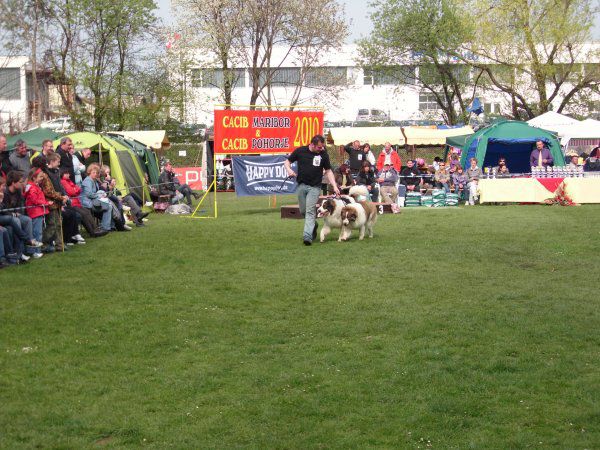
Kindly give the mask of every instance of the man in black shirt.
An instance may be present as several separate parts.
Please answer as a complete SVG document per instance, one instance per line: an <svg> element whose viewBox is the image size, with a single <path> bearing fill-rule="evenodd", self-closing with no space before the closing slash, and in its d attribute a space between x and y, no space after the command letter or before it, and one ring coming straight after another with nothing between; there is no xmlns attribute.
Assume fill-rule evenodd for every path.
<svg viewBox="0 0 600 450"><path fill-rule="evenodd" d="M344 147L344 151L349 154L349 164L351 172L355 177L361 169L363 160L365 160L367 155L364 152L360 145L360 141L356 140L348 144Z"/></svg>
<svg viewBox="0 0 600 450"><path fill-rule="evenodd" d="M290 154L285 162L285 167L289 177L297 177L298 188L297 189L300 211L305 220L303 234L303 241L305 245L311 245L316 236L318 226L316 222L316 204L319 198L320 190L324 172L336 195L340 195L339 190L332 171L328 153L325 149L325 141L322 135L317 135L312 138L310 145L297 148ZM292 170L291 165L293 162L297 162L298 168L298 175Z"/></svg>

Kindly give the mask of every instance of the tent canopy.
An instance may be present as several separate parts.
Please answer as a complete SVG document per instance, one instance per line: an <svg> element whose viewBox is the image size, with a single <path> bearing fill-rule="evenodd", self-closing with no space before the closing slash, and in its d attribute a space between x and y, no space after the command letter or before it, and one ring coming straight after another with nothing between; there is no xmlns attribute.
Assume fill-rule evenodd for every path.
<svg viewBox="0 0 600 450"><path fill-rule="evenodd" d="M141 166L148 176L149 180L151 184L159 184L159 171L158 160L153 150L149 147L134 139L128 138L118 134L108 133L109 136L117 141L122 143L130 148L138 157Z"/></svg>
<svg viewBox="0 0 600 450"><path fill-rule="evenodd" d="M102 134L91 132L77 132L65 136L72 139L75 148L90 148L92 151L92 155L86 163L97 162L107 165L111 168L111 175L116 179L117 183L116 187L122 191L123 195L130 192L134 193L142 199L149 198L149 191L144 179L144 174L137 156L131 149L122 143ZM58 145L59 139L54 144Z"/></svg>
<svg viewBox="0 0 600 450"><path fill-rule="evenodd" d="M455 136L469 135L473 133L473 129L469 126L442 129L427 127L409 126L402 129L404 135L406 139L406 144L411 145L428 145L432 146L437 145L444 145L447 138Z"/></svg>
<svg viewBox="0 0 600 450"><path fill-rule="evenodd" d="M37 151L41 151L43 141L47 139L54 141L58 139L61 135L49 129L43 128L36 128L13 136L7 137L7 149L13 149L17 140L21 139L26 142L28 147Z"/></svg>
<svg viewBox="0 0 600 450"><path fill-rule="evenodd" d="M461 165L466 168L471 157L477 157L480 167L486 167L495 166L500 157L506 157L508 169L513 173L528 173L530 169L530 156L535 146L535 142L539 140L545 142L553 157L555 165L564 165L564 160L560 145L555 135L547 131L538 128L532 127L525 122L507 120L497 122L492 125L481 129L467 138L462 148Z"/></svg>
<svg viewBox="0 0 600 450"><path fill-rule="evenodd" d="M171 146L165 130L150 130L148 131L116 131L110 133L121 135L127 138L134 139L155 150L160 150L167 149Z"/></svg>
<svg viewBox="0 0 600 450"><path fill-rule="evenodd" d="M467 134L465 135L453 136L447 137L445 142L447 146L462 148L464 147L466 140L473 134Z"/></svg>
<svg viewBox="0 0 600 450"><path fill-rule="evenodd" d="M542 129L555 132L560 134L561 130L567 127L567 128L580 123L578 120L572 118L553 111L549 111L545 113L532 119L527 122L531 126Z"/></svg>
<svg viewBox="0 0 600 450"><path fill-rule="evenodd" d="M384 145L387 141L394 145L405 145L405 140L400 127L343 127L341 128L330 128L328 134L328 139L332 141L337 145L345 145L358 139L362 143L368 143L371 145Z"/></svg>

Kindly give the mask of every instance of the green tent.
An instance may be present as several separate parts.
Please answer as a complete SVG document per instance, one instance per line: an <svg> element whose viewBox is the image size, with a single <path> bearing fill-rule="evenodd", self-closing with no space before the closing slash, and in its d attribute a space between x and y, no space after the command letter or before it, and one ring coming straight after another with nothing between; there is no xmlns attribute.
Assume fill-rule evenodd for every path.
<svg viewBox="0 0 600 450"><path fill-rule="evenodd" d="M121 135L112 133L107 133L111 138L129 147L138 157L141 165L148 177L151 184L159 184L159 168L157 156L151 148L141 142L131 138L125 137Z"/></svg>
<svg viewBox="0 0 600 450"><path fill-rule="evenodd" d="M446 145L449 146L454 147L463 148L468 138L474 134L466 134L468 135L463 135L448 137L446 139Z"/></svg>
<svg viewBox="0 0 600 450"><path fill-rule="evenodd" d="M7 137L7 149L13 149L17 140L22 140L26 142L28 148L33 149L37 151L41 151L43 141L47 139L54 141L58 139L61 135L49 129L41 128L36 128L13 136Z"/></svg>
<svg viewBox="0 0 600 450"><path fill-rule="evenodd" d="M466 168L471 157L477 157L479 167L487 167L496 166L500 157L506 157L507 165L511 173L530 173L530 155L535 146L535 142L539 140L543 141L550 151L554 160L554 165L564 165L564 159L558 139L551 133L538 128L532 127L525 122L509 120L503 120L481 129L466 138L464 145L460 146L462 150L461 161L462 166Z"/></svg>
<svg viewBox="0 0 600 450"><path fill-rule="evenodd" d="M132 192L139 196L144 201L150 198L148 187L144 180L144 171L141 166L136 154L127 146L105 135L92 132L78 132L64 136L72 139L75 149L88 148L92 149L92 155L86 162L87 166L91 163L96 162L110 167L112 176L116 179L117 183L116 187L125 195L125 193ZM56 140L54 145L58 145L60 140Z"/></svg>

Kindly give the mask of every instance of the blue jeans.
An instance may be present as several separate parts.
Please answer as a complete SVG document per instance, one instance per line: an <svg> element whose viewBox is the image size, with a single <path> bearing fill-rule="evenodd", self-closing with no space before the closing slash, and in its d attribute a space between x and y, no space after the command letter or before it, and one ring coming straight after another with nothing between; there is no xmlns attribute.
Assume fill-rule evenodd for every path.
<svg viewBox="0 0 600 450"><path fill-rule="evenodd" d="M32 230L33 238L38 241L42 243L43 235L43 224L44 216L38 216L40 217L33 218L32 221ZM41 253L41 250L42 249L38 248L34 251L37 253Z"/></svg>
<svg viewBox="0 0 600 450"><path fill-rule="evenodd" d="M312 241L312 236L316 218L316 204L319 198L320 192L321 191L320 186L311 186L304 184L299 184L297 188L297 194L298 196L300 213L305 219L303 234L303 240Z"/></svg>
<svg viewBox="0 0 600 450"><path fill-rule="evenodd" d="M0 225L9 227L13 230L14 246L17 253L22 254L25 249L25 242L29 241L33 239L32 228L32 221L28 216L20 214L16 217L12 215L0 215Z"/></svg>

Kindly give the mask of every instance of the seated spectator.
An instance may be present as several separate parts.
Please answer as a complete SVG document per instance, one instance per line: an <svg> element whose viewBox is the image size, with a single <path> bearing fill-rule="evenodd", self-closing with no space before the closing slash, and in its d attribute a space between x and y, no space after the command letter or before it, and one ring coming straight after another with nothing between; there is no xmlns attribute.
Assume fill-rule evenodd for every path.
<svg viewBox="0 0 600 450"><path fill-rule="evenodd" d="M459 200L465 198L465 191L467 186L468 180L467 176L464 172L462 166L458 165L455 172L452 176L452 183L454 188L454 192L458 195Z"/></svg>
<svg viewBox="0 0 600 450"><path fill-rule="evenodd" d="M27 174L31 168L30 155L27 145L23 140L19 139L15 144L15 149L10 156L10 163L14 170L18 170L24 174Z"/></svg>
<svg viewBox="0 0 600 450"><path fill-rule="evenodd" d="M507 166L505 165L499 167L499 171L496 173L496 177L499 178L510 178L510 173Z"/></svg>
<svg viewBox="0 0 600 450"><path fill-rule="evenodd" d="M450 175L446 169L446 165L444 161L438 161L438 170L436 170L434 177L435 182L435 186L438 188L444 189L445 192L448 193L450 192Z"/></svg>
<svg viewBox="0 0 600 450"><path fill-rule="evenodd" d="M349 166L345 164L341 164L338 168L334 170L334 177L337 185L341 194L348 194L350 187L354 184L354 180L351 174ZM333 195L333 187L330 185L328 185L328 193Z"/></svg>
<svg viewBox="0 0 600 450"><path fill-rule="evenodd" d="M453 152L450 157L450 165L449 172L450 174L454 174L458 167L461 166L460 161L458 154Z"/></svg>
<svg viewBox="0 0 600 450"><path fill-rule="evenodd" d="M191 198L192 194L196 199L200 197L186 184L180 184L176 176L171 163L167 162L159 178L159 189L160 195L168 195L172 204L178 203L185 196L187 204L191 206L192 202Z"/></svg>
<svg viewBox="0 0 600 450"><path fill-rule="evenodd" d="M90 237L100 237L106 235L108 232L96 227L95 221L94 217L89 209L83 207L80 196L82 189L70 179L70 172L66 169L60 169L61 180L61 184L70 200L72 207L80 217L80 221L86 230ZM86 242L79 233L73 237L75 243Z"/></svg>
<svg viewBox="0 0 600 450"><path fill-rule="evenodd" d="M377 180L380 186L380 191L383 202L394 205L393 209L395 213L395 206L397 206L398 190L397 186L399 178L397 171L389 164L385 164L379 174Z"/></svg>
<svg viewBox="0 0 600 450"><path fill-rule="evenodd" d="M86 166L85 162L91 155L91 151L89 148L85 148L73 153L72 158L75 177L74 181L76 185L80 186L82 181L86 176Z"/></svg>
<svg viewBox="0 0 600 450"><path fill-rule="evenodd" d="M82 182L80 199L83 207L89 209L92 214L101 216L101 229L106 232L112 231L112 206L110 202L106 197L104 191L99 190L98 176L99 178L100 166L97 164L90 164L86 170L87 176Z"/></svg>
<svg viewBox="0 0 600 450"><path fill-rule="evenodd" d="M361 168L355 180L357 185L362 185L366 186L370 194L372 202L377 202L379 195L379 190L376 181L375 176L373 172L371 164L367 161L363 161Z"/></svg>
<svg viewBox="0 0 600 450"><path fill-rule="evenodd" d="M27 215L32 219L32 232L34 239L40 242L43 240L43 225L45 220L45 216L49 213L49 207L52 202L47 200L40 186L44 175L40 168L33 168L29 172L25 189L25 205L27 208ZM43 254L39 247L32 256L40 258Z"/></svg>
<svg viewBox="0 0 600 450"><path fill-rule="evenodd" d="M419 170L415 167L415 163L412 159L407 161L407 166L402 169L400 176L401 180L400 179L401 184L405 186L407 191L420 192L421 179Z"/></svg>
<svg viewBox="0 0 600 450"><path fill-rule="evenodd" d="M401 169L401 160L396 150L393 149L390 142L386 142L383 149L379 155L377 161L377 166L376 164L377 171L381 171L385 164L391 165L398 174Z"/></svg>
<svg viewBox="0 0 600 450"><path fill-rule="evenodd" d="M506 160L504 157L500 157L498 161L498 165L493 167L492 169L492 173L498 174L502 171L504 175L505 178L507 174L509 174L508 168L506 164Z"/></svg>
<svg viewBox="0 0 600 450"><path fill-rule="evenodd" d="M434 160L431 167L432 167L434 173L438 171L440 163L443 160L439 157L438 156L434 157Z"/></svg>
<svg viewBox="0 0 600 450"><path fill-rule="evenodd" d="M17 264L18 261L17 256L12 249L12 235L8 228L0 226L0 269L1 269L13 264ZM0 192L0 203L2 202L3 192Z"/></svg>
<svg viewBox="0 0 600 450"><path fill-rule="evenodd" d="M4 190L2 202L0 205L0 225L6 227L10 227L12 231L14 244L13 246L22 261L27 261L31 258L25 252L29 250L26 246L37 248L41 247L42 243L34 239L31 218L25 214L25 201L22 195L24 181L22 172L18 171L12 171L8 173L6 180L6 186Z"/></svg>
<svg viewBox="0 0 600 450"><path fill-rule="evenodd" d="M468 182L467 186L469 190L469 197L468 204L472 206L478 199L478 181L482 178L483 174L481 168L477 167L478 160L474 157L470 159L470 166L466 171Z"/></svg>
<svg viewBox="0 0 600 450"><path fill-rule="evenodd" d="M587 172L600 171L600 147L595 147L592 151L589 156L586 160L584 164L584 171Z"/></svg>
<svg viewBox="0 0 600 450"><path fill-rule="evenodd" d="M124 214L123 204L119 196L121 193L116 188L116 180L111 175L109 166L103 165L100 169L99 184L100 190L104 191L112 206L112 215L115 228L119 231L130 231L131 227L126 224L126 220Z"/></svg>

